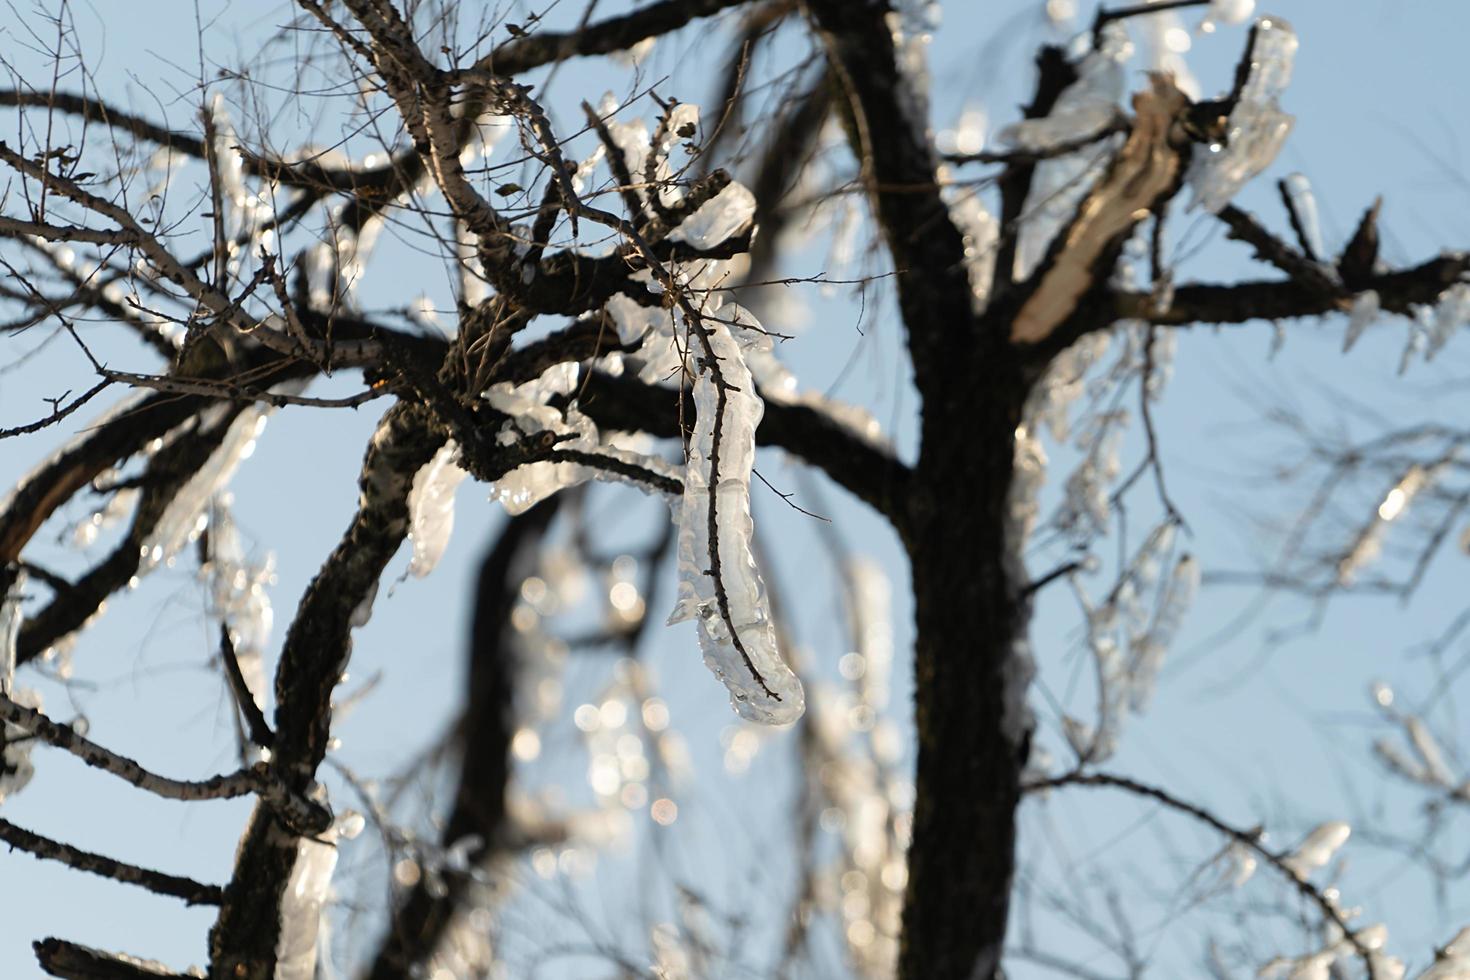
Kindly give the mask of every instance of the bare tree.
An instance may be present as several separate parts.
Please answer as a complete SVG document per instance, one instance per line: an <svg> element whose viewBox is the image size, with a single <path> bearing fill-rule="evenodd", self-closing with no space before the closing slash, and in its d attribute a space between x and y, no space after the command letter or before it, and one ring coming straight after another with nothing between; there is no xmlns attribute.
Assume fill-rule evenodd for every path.
<svg viewBox="0 0 1470 980"><path fill-rule="evenodd" d="M1013 896L1037 897L1017 871L1017 820L1024 796L1111 788L1209 829L1241 875L1263 864L1301 901L1312 950L1266 964L1273 975L1403 977L1405 967L1333 888L1313 881L1348 833L1334 821L1284 849L1167 789L1106 770L1127 714L1142 711L1200 577L1181 545L1152 415L1177 327L1350 314L1355 332L1380 313L1416 318L1408 357L1433 352L1470 317L1470 256L1450 251L1398 268L1382 261L1376 203L1339 254L1326 251L1304 180L1282 182L1282 214L1258 219L1230 202L1277 155L1292 125L1281 105L1298 39L1283 19L1257 17L1225 94L1202 99L1183 65L1163 61L1123 100L1131 36L1193 7L1222 24L1248 19L1251 3L1190 0L1101 9L1070 46L1040 49L1032 99L994 146L939 147L927 106L926 6L849 0L661 0L609 15L592 2L557 30L548 11L513 20L471 4L299 0L271 51L217 79L201 70L182 127L97 90L82 66L65 85L60 65L77 60L68 5L30 27L58 68L47 78L18 73L0 97L18 123L1 147L5 333L76 344L96 373L0 436L28 438L133 390L18 481L0 510L6 664L0 676L6 795L24 787L40 743L168 799L253 798L228 883L217 885L126 863L0 820L10 847L220 911L208 941L211 978L312 977L339 842L371 823L392 860L395 886L381 926L352 925L356 960L370 977L485 975L495 955L483 948L517 873L543 849L593 835L583 813L534 805L515 788L545 715L534 685L572 647L638 653L662 566L678 581L674 620L694 620L704 658L745 720L788 727L805 769L792 831L805 858L774 955L734 955L692 923L719 910L686 889L684 926L646 951L548 937L543 950L593 952L627 975L788 974L818 960L813 922L835 919L854 973L928 980L1001 977L1006 957L1096 976L1012 923ZM513 514L481 564L458 718L424 762L451 785L432 840L411 836L391 794L347 771L328 776L340 685L389 563L409 541L412 575L429 574L449 540L455 487L470 476ZM45 712L13 673L53 663L110 599L193 548L206 575L238 740L238 769L197 781L168 778ZM914 603L915 781L872 721L886 708L884 582L830 532L851 637L844 702L808 701L781 614L782 593L750 517L756 445L779 448L882 515L907 551ZM803 391L775 353L786 233L857 200L883 270L864 286L893 292L920 406L918 452L903 460L864 410ZM271 650L260 613L269 570L247 561L224 489L274 408L386 405L362 460L358 506ZM1336 506L1336 481L1370 467L1393 481L1341 549L1298 534L1272 577L1326 597L1351 584L1389 524L1414 500L1434 500L1426 556L1453 530L1467 499L1451 482L1464 433L1437 430L1322 455L1329 474L1307 523ZM1095 718L1060 718L1073 758L1065 765L1033 759L1031 604L1042 588L1073 589L1098 696ZM719 16L738 36L704 113L631 67L623 100L551 102L546 79L574 58L636 58L665 34L709 30ZM616 768L591 789L662 824L673 819L673 796L648 794L679 767L647 676L632 660L615 670L608 713L575 721L591 738L633 733L637 791ZM456 286L454 310L435 310L410 287L386 310L362 301L375 239L385 229L442 264ZM1394 772L1463 809L1469 786L1419 716L1378 700L1409 740L1379 748ZM631 563L597 523L589 480L633 485L672 510ZM1193 208L1274 270L1261 280L1193 279L1176 218ZM49 570L36 556L38 534L83 498L93 502L79 534L111 533L112 549L74 578ZM575 562L614 582L596 622L546 624L561 603L548 541L564 534ZM50 937L35 944L42 969L63 977L177 976L170 968ZM1044 430L1064 435L1075 413L1083 450L1056 513L1040 524ZM1462 933L1421 977L1470 976L1470 940ZM1134 470L1119 469L1117 447L1134 403L1146 451ZM1147 966L1119 913L1109 933L1130 976ZM103 330L131 337L147 366L98 354ZM829 813L838 856L835 876L814 857ZM1044 895L1058 913L1099 930L1091 912ZM830 117L846 150L822 136Z"/></svg>

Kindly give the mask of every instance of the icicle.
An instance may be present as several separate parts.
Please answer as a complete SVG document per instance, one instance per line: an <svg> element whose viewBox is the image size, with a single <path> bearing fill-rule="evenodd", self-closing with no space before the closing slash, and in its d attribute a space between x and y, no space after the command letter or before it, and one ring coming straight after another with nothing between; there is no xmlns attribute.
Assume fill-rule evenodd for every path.
<svg viewBox="0 0 1470 980"><path fill-rule="evenodd" d="M1197 561L1191 555L1185 555L1177 563L1151 630L1133 645L1130 651L1129 678L1130 702L1133 712L1140 713L1146 710L1151 699L1164 658L1197 592L1200 580L1200 570Z"/></svg>
<svg viewBox="0 0 1470 980"><path fill-rule="evenodd" d="M455 461L458 455L458 445L450 439L416 475L409 497L410 527L409 534L414 550L408 571L416 577L424 577L434 569L447 548L453 530L455 490L468 474Z"/></svg>
<svg viewBox="0 0 1470 980"><path fill-rule="evenodd" d="M1367 290L1356 295L1350 312L1348 325L1344 340L1343 352L1347 353L1366 330L1378 317L1380 310L1380 298L1375 290Z"/></svg>
<svg viewBox="0 0 1470 980"><path fill-rule="evenodd" d="M1039 492L1044 483L1048 458L1040 439L1029 425L1022 424L1016 432L1012 483L1007 504L1006 536L1008 549L1016 554L1021 554L1026 541L1034 527L1040 511Z"/></svg>
<svg viewBox="0 0 1470 980"><path fill-rule="evenodd" d="M1414 715L1407 715L1403 720L1406 732L1416 753L1422 761L1424 774L1426 782L1448 788L1454 786L1455 778L1446 761L1442 750L1437 740L1422 719Z"/></svg>
<svg viewBox="0 0 1470 980"><path fill-rule="evenodd" d="M247 561L230 509L231 500L228 495L221 495L214 500L210 518L209 559L204 570L210 584L211 613L227 625L246 686L261 706L266 686L263 663L273 624L273 611L267 589L275 580L273 555L267 553L263 562L257 564Z"/></svg>
<svg viewBox="0 0 1470 980"><path fill-rule="evenodd" d="M270 409L260 406L252 406L243 410L233 421L218 448L178 491L170 501L149 535L141 545L140 575L171 559L202 530L201 517L211 497L229 482L241 462L253 453L257 437L263 431Z"/></svg>
<svg viewBox="0 0 1470 980"><path fill-rule="evenodd" d="M987 304L994 272L999 234L999 223L986 207L977 191L968 191L950 203L949 209L956 226L963 232L966 267L972 294L972 308L977 314L983 312Z"/></svg>
<svg viewBox="0 0 1470 980"><path fill-rule="evenodd" d="M851 609L857 648L855 652L861 661L861 688L864 700L875 710L881 711L888 703L888 679L892 669L893 649L893 631L891 619L892 591L888 577L878 565L869 559L859 558L848 563L848 576L852 586Z"/></svg>
<svg viewBox="0 0 1470 980"><path fill-rule="evenodd" d="M1435 309L1431 328L1429 332L1425 354L1426 360L1431 360L1445 345L1452 337L1456 331L1470 321L1470 284L1458 283L1444 291Z"/></svg>
<svg viewBox="0 0 1470 980"><path fill-rule="evenodd" d="M1415 496L1433 481L1436 472L1417 463L1411 465L1397 483L1389 490L1376 510L1374 517L1359 534L1346 554L1338 563L1337 576L1339 585L1350 585L1359 571L1378 556L1389 524L1400 516L1408 508Z"/></svg>
<svg viewBox="0 0 1470 980"><path fill-rule="evenodd" d="M371 619L374 603L380 584L374 580L365 596L353 610L349 617L349 626L353 628L360 628L368 624Z"/></svg>
<svg viewBox="0 0 1470 980"><path fill-rule="evenodd" d="M16 568L10 588L0 599L0 692L20 705L38 710L42 708L41 695L32 689L15 687L16 646L23 620L21 601L27 578L25 571ZM22 727L3 722L0 726L0 802L25 787L35 773L29 756L36 742Z"/></svg>
<svg viewBox="0 0 1470 980"><path fill-rule="evenodd" d="M337 839L353 839L364 825L360 815L348 811L318 839L302 838L298 839L296 858L280 904L280 926L276 950L277 961L274 980L313 980L317 975L318 943L324 908L328 900L331 881L338 859Z"/></svg>
<svg viewBox="0 0 1470 980"><path fill-rule="evenodd" d="M1309 180L1305 175L1298 172L1288 175L1284 180L1285 189L1297 218L1300 222L1304 239L1314 261L1323 261L1327 254L1321 231L1318 205Z"/></svg>
<svg viewBox="0 0 1470 980"><path fill-rule="evenodd" d="M670 624L695 618L706 664L728 687L735 708L742 717L767 724L786 724L799 718L805 705L801 685L779 654L764 585L752 556L749 482L754 461L755 431L763 411L739 345L723 322L707 318L702 325L715 364L703 360L692 390L697 414L689 451L682 504L675 511L678 527L679 591ZM716 518L711 541L711 507ZM709 486L713 470L718 484Z"/></svg>
<svg viewBox="0 0 1470 980"><path fill-rule="evenodd" d="M9 696L14 689L14 674L17 658L17 643L23 620L21 601L27 578L26 572L16 567L10 588L0 599L0 693Z"/></svg>
<svg viewBox="0 0 1470 980"><path fill-rule="evenodd" d="M1257 21L1251 36L1247 76L1227 123L1226 142L1196 150L1186 179L1193 189L1192 207L1218 213L1246 183L1274 160L1292 129L1293 117L1281 111L1277 101L1289 82L1298 41L1290 25L1280 18L1264 17Z"/></svg>
<svg viewBox="0 0 1470 980"><path fill-rule="evenodd" d="M1328 864L1336 852L1347 840L1351 833L1351 825L1341 821L1333 821L1318 826L1307 837L1282 863L1285 868L1303 880L1312 872Z"/></svg>

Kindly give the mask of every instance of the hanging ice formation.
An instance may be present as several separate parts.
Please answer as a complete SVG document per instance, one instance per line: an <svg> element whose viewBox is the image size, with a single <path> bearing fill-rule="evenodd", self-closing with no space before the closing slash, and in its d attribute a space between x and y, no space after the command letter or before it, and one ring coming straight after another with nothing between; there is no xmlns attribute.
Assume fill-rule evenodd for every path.
<svg viewBox="0 0 1470 980"><path fill-rule="evenodd" d="M230 511L232 501L229 494L219 494L211 504L208 560L202 571L207 578L210 590L211 612L226 625L248 690L262 708L266 682L263 660L273 625L273 610L267 589L275 580L273 554L267 553L259 563L248 560Z"/></svg>
<svg viewBox="0 0 1470 980"><path fill-rule="evenodd" d="M39 692L29 689L15 687L14 682L18 639L23 620L21 600L27 577L23 570L17 570L10 588L0 599L0 692L22 706L39 710L43 706ZM18 726L8 723L0 723L0 802L26 786L35 772L29 758L36 739L27 737L27 732Z"/></svg>
<svg viewBox="0 0 1470 980"><path fill-rule="evenodd" d="M280 904L280 928L277 941L274 980L313 980L317 975L318 947L324 909L329 897L331 880L338 860L338 841L356 837L364 827L362 815L348 811L319 838L300 838L297 843L297 855Z"/></svg>
<svg viewBox="0 0 1470 980"><path fill-rule="evenodd" d="M1299 40L1289 24L1276 16L1257 19L1251 34L1246 77L1228 119L1224 142L1197 149L1186 178L1194 193L1190 206L1218 213L1236 194L1241 187L1273 161L1293 127L1293 117L1281 111L1277 101L1289 83Z"/></svg>
<svg viewBox="0 0 1470 980"><path fill-rule="evenodd" d="M1124 86L1123 65L1134 52L1125 29L1115 21L1104 28L1100 47L1086 56L1078 66L1078 80L1061 93L1048 117L1017 122L998 133L998 140L1021 150L1043 151L1099 133L1117 117ZM1074 152L1037 163L1023 211L1023 220L1017 242L1014 273L1018 280L1027 278L1039 265L1054 238L1076 214L1078 206L1105 169L1119 138L1112 136Z"/></svg>
<svg viewBox="0 0 1470 980"><path fill-rule="evenodd" d="M550 433L562 458L525 463L496 480L491 493L512 514L521 513L557 491L593 478L630 483L648 492L682 486L681 496L670 500L679 538L679 597L670 623L694 618L705 662L726 685L738 714L769 725L793 722L804 710L803 688L778 651L766 592L751 550L750 481L754 463L755 429L764 411L756 381L782 402L809 404L868 441L882 445L881 432L867 412L799 393L790 374L771 353L770 339L750 311L724 300L720 286L729 272L726 262L672 263L639 276L652 294L678 289L680 302L647 304L630 295L617 294L605 304L623 342L637 351L605 357L598 366L616 375L630 360L645 383L691 382L697 416L685 465L676 468L658 456L635 451L618 433L602 433L575 405L581 367L575 362L558 363L530 382L494 384L483 397L509 419L495 438L505 447ZM452 442L416 475L410 501L410 525L414 548L410 572L427 575L442 554L453 528L453 489L463 477ZM695 211L670 237L705 250L750 227L756 203L747 188L733 182ZM674 135L698 123L697 106L675 105L656 148L644 124L608 121L608 128L632 172L663 172ZM676 194L661 198L668 205L679 200Z"/></svg>
<svg viewBox="0 0 1470 980"><path fill-rule="evenodd" d="M414 550L408 572L418 578L428 575L438 563L447 547L453 528L455 490L468 474L455 463L459 446L450 439L415 476L409 498L410 523L409 536Z"/></svg>
<svg viewBox="0 0 1470 980"><path fill-rule="evenodd" d="M755 431L764 410L739 345L725 324L710 316L701 325L708 348L692 387L697 416L689 447L682 502L677 510L679 583L678 596L669 624L695 618L706 665L727 685L736 712L751 720L773 725L794 722L804 710L803 688L780 655L763 582L752 555L749 486L754 461Z"/></svg>

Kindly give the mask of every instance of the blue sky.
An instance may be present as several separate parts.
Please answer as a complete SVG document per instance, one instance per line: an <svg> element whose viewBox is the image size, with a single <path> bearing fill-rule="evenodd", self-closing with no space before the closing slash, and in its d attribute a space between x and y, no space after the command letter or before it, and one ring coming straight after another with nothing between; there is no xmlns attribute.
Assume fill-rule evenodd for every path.
<svg viewBox="0 0 1470 980"><path fill-rule="evenodd" d="M1411 827L1416 798L1384 780L1368 757L1375 729L1366 686L1381 677L1412 699L1433 688L1432 665L1409 651L1460 611L1463 555L1443 555L1410 605L1363 599L1337 603L1319 629L1271 645L1271 634L1303 617L1302 604L1280 598L1259 609L1249 589L1207 587L1186 625L1152 710L1129 724L1121 753L1109 768L1161 783L1246 827L1264 821L1284 844L1320 820L1371 817ZM1409 263L1470 242L1470 195L1461 175L1470 135L1462 61L1470 8L1451 1L1344 5L1287 0L1261 8L1291 20L1303 41L1285 106L1298 121L1281 159L1239 199L1277 229L1285 226L1271 181L1294 170L1312 178L1329 246L1346 240L1362 208L1383 193L1384 256ZM1249 568L1273 543L1252 518L1287 519L1302 499L1271 481L1269 467L1301 450L1262 417L1267 406L1295 403L1324 427L1344 423L1344 392L1376 404L1390 420L1456 419L1460 352L1396 376L1404 326L1386 320L1347 356L1340 355L1343 319L1288 324L1284 349L1272 358L1269 324L1182 330L1176 372L1157 414L1172 491L1194 530L1189 545L1210 571ZM78 646L73 689L43 682L53 714L85 713L97 740L168 775L193 778L232 768L230 708L209 660L214 641L194 572L182 561L116 602ZM392 563L371 624L358 634L348 690L376 675L378 686L339 726L341 761L364 774L386 774L411 759L452 716L472 569L502 517L469 482L459 490L456 536L431 578L398 583L408 556ZM782 884L778 872L753 873L732 824L780 838L791 784L783 735L769 736L752 771L739 779L722 772L720 733L734 723L722 690L699 663L691 629L660 631L649 655L701 778L683 811L682 865L731 904L754 902ZM277 638L302 590L351 517L362 450L381 410L377 403L349 413L290 408L277 413L233 484L239 522L257 548L276 553ZM210 881L226 881L246 803L181 804L157 800L46 751L33 784L3 806L6 819L88 849ZM50 934L182 965L203 962L211 913L18 855L0 855L0 977L33 975L29 940ZM1167 892L1219 847L1207 834L1114 797L1091 795L1028 805L1022 849L1056 882L1108 862L1131 888L1142 868ZM849 293L805 288L809 316L781 351L805 384L868 405L912 455L915 408L890 302L862 311ZM199 60L193 4L162 2L138 6L73 5L81 44L102 94L190 126ZM966 105L982 104L998 128L1025 98L1034 45L1053 36L1029 2L948 4L932 50L935 128L948 126ZM1368 847L1350 845L1345 897L1391 925L1394 951L1420 962L1470 917L1470 897L1461 886L1437 900L1421 878ZM829 674L843 640L833 635L834 599L810 586L831 572L808 521L768 494L756 500L756 517L778 543L774 577L794 591L794 632ZM892 533L837 490L821 500L854 550L873 556L895 579L898 719L908 702L903 653L912 639L902 557ZM1088 702L1073 612L1063 595L1049 595L1039 604L1034 637L1046 690L1078 711ZM87 369L79 352L58 341L0 379L0 427L40 415L42 398L79 384ZM206 61L233 62L286 18L274 4L202 2ZM366 301L397 304L420 291L447 298L444 273L403 245L385 240L370 270ZM666 89L687 101L709 101L711 52L724 52L724 41L690 35L657 51L645 70L673 76ZM1198 39L1190 64L1207 92L1225 88L1245 37L1239 28ZM1274 275L1217 235L1180 273L1208 280ZM586 914L614 925L636 856L617 859L583 893ZM1167 938L1177 909L1139 918L1160 964L1196 964L1201 932ZM551 83L551 99L570 105L620 83L621 71L574 62ZM0 476L17 478L61 433L0 443ZM1068 929L1055 931L1059 949L1106 972L1118 966ZM568 698L597 691L606 663L574 662ZM654 507L625 508L626 492L602 508L631 537ZM148 364L99 330L95 348L115 366ZM1286 898L1278 882L1255 881L1240 902ZM1043 743L1060 752L1053 715L1037 695ZM341 890L374 867L345 853ZM556 916L518 907L528 929L551 928ZM796 480L784 460L764 462L778 487ZM20 66L38 64L3 32L0 45ZM558 763L573 782L580 764L569 744ZM820 242L800 261L814 272L822 266ZM34 343L4 340L7 361ZM1021 962L1015 977L1053 975ZM666 608L668 584L649 603Z"/></svg>

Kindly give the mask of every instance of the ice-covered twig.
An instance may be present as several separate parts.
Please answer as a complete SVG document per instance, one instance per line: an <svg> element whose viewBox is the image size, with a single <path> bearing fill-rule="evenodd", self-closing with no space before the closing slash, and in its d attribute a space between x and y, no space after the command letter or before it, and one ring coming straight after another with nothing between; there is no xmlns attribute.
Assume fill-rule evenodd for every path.
<svg viewBox="0 0 1470 980"><path fill-rule="evenodd" d="M24 706L4 695L0 695L0 719L23 729L42 741L71 753L88 765L110 773L137 787L165 798L184 801L231 798L256 794L281 809L282 816L295 826L321 828L325 811L318 805L292 794L266 764L260 763L250 768L200 781L175 780L152 773L136 762L109 750L78 734L71 726L54 722L39 711Z"/></svg>
<svg viewBox="0 0 1470 980"><path fill-rule="evenodd" d="M177 973L158 961L146 960L124 954L108 952L53 937L49 937L31 944L39 964L49 975L69 980L191 980L192 974Z"/></svg>
<svg viewBox="0 0 1470 980"><path fill-rule="evenodd" d="M221 624L221 655L228 683L235 701L245 721L246 731L252 741L257 747L269 748L275 738L243 673L228 624Z"/></svg>
<svg viewBox="0 0 1470 980"><path fill-rule="evenodd" d="M1378 963L1373 951L1351 927L1344 912L1329 893L1310 883L1290 861L1291 852L1278 853L1265 846L1260 828L1242 829L1228 824L1204 808L1183 800L1160 788L1126 777L1107 773L1075 771L1063 775L1028 782L1022 785L1023 792L1034 793L1070 786L1114 788L1153 800L1171 809L1189 816L1250 850L1287 878L1300 894L1319 909L1327 922L1340 931L1364 964L1368 980L1379 980Z"/></svg>
<svg viewBox="0 0 1470 980"><path fill-rule="evenodd" d="M204 884L186 877L177 876L133 865L101 855L85 851L34 833L0 818L0 841L41 859L58 861L76 869L125 883L137 885L155 893L183 899L188 905L219 905L222 899L222 890L219 886Z"/></svg>
<svg viewBox="0 0 1470 980"><path fill-rule="evenodd" d="M1216 212L1228 204L1244 184L1269 165L1280 150L1292 128L1294 118L1280 110L1278 100L1290 81L1298 40L1290 25L1278 17L1260 17L1252 29L1246 54L1236 76L1240 80L1226 125L1223 143L1213 143L1195 152L1187 177L1194 190L1191 207Z"/></svg>

